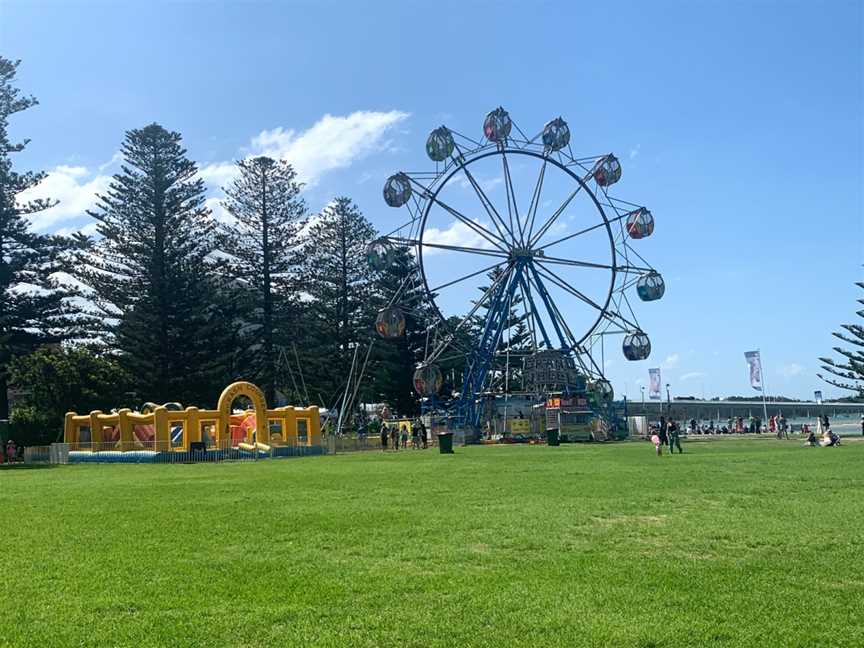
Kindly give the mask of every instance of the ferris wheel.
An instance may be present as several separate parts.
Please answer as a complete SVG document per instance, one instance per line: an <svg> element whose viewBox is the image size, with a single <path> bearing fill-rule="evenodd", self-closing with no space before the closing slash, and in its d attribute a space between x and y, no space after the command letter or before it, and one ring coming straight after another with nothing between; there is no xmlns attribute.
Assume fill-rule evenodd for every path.
<svg viewBox="0 0 864 648"><path fill-rule="evenodd" d="M502 347L513 348L508 338L518 326L525 371L537 390L560 388L581 376L611 394L611 388L595 358L594 344L605 335L621 334L623 355L632 362L648 358L652 346L639 324L629 298L634 291L641 301L659 300L666 290L662 277L635 248L654 231L654 218L646 207L611 196L609 189L621 179L622 165L612 153L578 158L572 151L570 129L561 116L550 121L533 138L526 135L501 106L487 114L479 140L442 125L430 132L425 151L435 165L434 171L396 173L386 180L382 196L389 207L405 209L408 215L395 229L373 242L367 252L370 264L379 270L389 266L398 248L405 248L417 263L417 279L436 318L427 329L431 337L424 359L415 372L414 385L421 396L434 397L444 381L437 363L447 354L464 353L467 358L461 388L456 397L463 420L477 419L476 399L488 383L496 355ZM382 337L398 337L405 332L405 316L397 295L378 315L375 328ZM457 348L460 331L472 328L471 348Z"/></svg>

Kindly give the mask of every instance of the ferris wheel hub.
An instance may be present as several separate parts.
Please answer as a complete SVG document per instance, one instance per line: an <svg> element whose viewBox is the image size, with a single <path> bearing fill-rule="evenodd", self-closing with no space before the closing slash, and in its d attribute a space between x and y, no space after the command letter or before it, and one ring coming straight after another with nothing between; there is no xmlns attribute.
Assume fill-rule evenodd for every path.
<svg viewBox="0 0 864 648"><path fill-rule="evenodd" d="M536 253L535 251L528 247L518 247L514 248L510 251L510 255L511 260L524 259L530 259L534 257Z"/></svg>

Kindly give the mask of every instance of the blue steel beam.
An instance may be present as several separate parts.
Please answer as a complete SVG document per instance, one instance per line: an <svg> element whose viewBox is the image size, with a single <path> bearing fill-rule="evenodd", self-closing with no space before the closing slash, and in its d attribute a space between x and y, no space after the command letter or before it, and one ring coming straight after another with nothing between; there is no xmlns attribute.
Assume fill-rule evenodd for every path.
<svg viewBox="0 0 864 648"><path fill-rule="evenodd" d="M552 349L552 344L537 310L530 287L530 283L526 281L526 277L520 275L520 281L523 287L531 308L533 314L533 318L538 327L540 328L541 334L548 349Z"/></svg>
<svg viewBox="0 0 864 648"><path fill-rule="evenodd" d="M565 350L570 348L561 330L556 316L551 304L551 298L543 283L540 278L539 274L533 264L530 264L530 269L533 274L535 282L541 297L548 312L554 328L561 343L561 349Z"/></svg>
<svg viewBox="0 0 864 648"><path fill-rule="evenodd" d="M457 404L457 414L462 424L467 423L476 427L479 422L479 411L476 407L476 396L481 390L508 318L507 305L511 300L524 268L524 262L519 261L513 268L509 277L497 289L491 301L480 340L465 370L460 398Z"/></svg>

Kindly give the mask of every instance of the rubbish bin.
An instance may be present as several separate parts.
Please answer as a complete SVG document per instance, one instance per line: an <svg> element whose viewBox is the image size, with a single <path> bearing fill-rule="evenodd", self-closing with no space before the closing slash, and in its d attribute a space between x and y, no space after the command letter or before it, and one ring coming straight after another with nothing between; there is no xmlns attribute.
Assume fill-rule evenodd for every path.
<svg viewBox="0 0 864 648"><path fill-rule="evenodd" d="M440 454L453 454L453 432L444 432L437 435Z"/></svg>
<svg viewBox="0 0 864 648"><path fill-rule="evenodd" d="M559 429L549 429L546 431L547 439L547 446L560 446Z"/></svg>

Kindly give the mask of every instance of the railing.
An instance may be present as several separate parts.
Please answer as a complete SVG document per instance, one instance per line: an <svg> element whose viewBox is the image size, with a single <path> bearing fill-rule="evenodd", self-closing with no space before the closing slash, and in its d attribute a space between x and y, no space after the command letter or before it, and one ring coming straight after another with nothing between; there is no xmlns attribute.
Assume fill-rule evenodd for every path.
<svg viewBox="0 0 864 648"><path fill-rule="evenodd" d="M388 436L386 449L382 445L380 435L352 436L344 436L328 435L324 442L328 454L335 454L370 451L394 450L391 437ZM406 447L400 444L399 449L411 450L425 448L420 441L415 449L413 437L409 436ZM464 432L460 431L454 433L454 445L465 445ZM426 445L427 449L437 446L437 440L435 434L430 434Z"/></svg>
<svg viewBox="0 0 864 648"><path fill-rule="evenodd" d="M29 446L24 448L23 461L26 464L46 464L50 463L51 450L51 446Z"/></svg>

